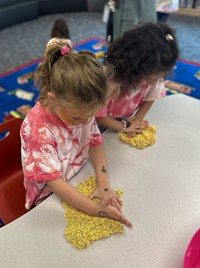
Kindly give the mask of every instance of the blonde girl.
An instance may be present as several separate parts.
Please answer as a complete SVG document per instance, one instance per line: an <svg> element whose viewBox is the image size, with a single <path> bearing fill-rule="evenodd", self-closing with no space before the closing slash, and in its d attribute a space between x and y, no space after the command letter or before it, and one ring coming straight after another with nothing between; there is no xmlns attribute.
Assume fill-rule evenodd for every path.
<svg viewBox="0 0 200 268"><path fill-rule="evenodd" d="M48 42L44 60L39 66L35 73L35 82L40 91L39 99L27 116L24 121L21 128L22 156L22 163L24 174L24 183L26 190L26 208L29 209L40 203L53 192L62 200L82 211L91 215L107 217L118 220L130 227L132 226L131 222L122 214L121 209L122 202L115 192L110 186L107 171L107 164L104 147L102 143L103 139L99 131L95 120L94 115L105 103L106 90L107 86L107 78L106 74L92 53L85 51L75 53L71 48L68 40L58 39L53 38ZM91 196L100 198L100 202L96 203L91 199L80 194L68 181L83 167L89 156L94 166L97 183L97 187Z"/></svg>

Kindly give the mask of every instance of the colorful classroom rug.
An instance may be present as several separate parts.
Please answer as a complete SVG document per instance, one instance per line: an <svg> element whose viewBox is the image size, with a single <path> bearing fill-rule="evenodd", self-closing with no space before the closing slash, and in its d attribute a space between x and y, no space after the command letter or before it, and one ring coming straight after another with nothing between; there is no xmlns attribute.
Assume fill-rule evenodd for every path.
<svg viewBox="0 0 200 268"><path fill-rule="evenodd" d="M4 121L8 120L12 118L20 117L24 118L28 112L35 103L39 95L39 91L35 87L33 81L33 74L39 62L43 59L41 58L15 69L1 75L0 76L0 123ZM171 73L166 79L165 84L166 82L167 92L168 94L183 93L190 96L200 99L200 64L186 61L182 60L178 60L175 67ZM107 44L105 40L93 37L75 45L74 44L74 49L78 51L84 49L89 50L95 53L101 62L103 57L104 53L107 49Z"/></svg>

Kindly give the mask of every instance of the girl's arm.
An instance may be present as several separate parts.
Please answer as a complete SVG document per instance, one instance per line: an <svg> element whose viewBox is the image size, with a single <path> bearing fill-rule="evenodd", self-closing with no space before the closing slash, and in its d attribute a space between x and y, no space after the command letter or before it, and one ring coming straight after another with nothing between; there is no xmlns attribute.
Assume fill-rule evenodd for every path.
<svg viewBox="0 0 200 268"><path fill-rule="evenodd" d="M109 181L107 171L107 161L105 149L103 143L100 144L96 146L91 146L89 150L89 155L95 169L97 183L97 187L104 188L110 187L109 186Z"/></svg>
<svg viewBox="0 0 200 268"><path fill-rule="evenodd" d="M89 151L91 160L95 169L97 185L95 190L94 191L90 196L90 198L92 198L96 197L100 199L112 198L113 201L112 204L115 207L120 211L121 211L122 201L118 196L116 192L110 186L108 174L107 169L107 162L105 149L103 144L102 143L96 146L91 146Z"/></svg>
<svg viewBox="0 0 200 268"><path fill-rule="evenodd" d="M61 200L78 209L88 214L96 216L102 216L114 219L120 221L128 226L128 227L132 227L132 223L116 208L111 205L112 201L113 200L108 198L105 200L103 200L97 203L86 197L77 191L76 189L63 179L60 178L47 182L47 184L50 188L57 196L61 198Z"/></svg>
<svg viewBox="0 0 200 268"><path fill-rule="evenodd" d="M147 126L147 121L143 121L143 119L151 107L154 101L144 101L134 116L135 117L130 118L129 121L132 122L131 126L126 128L125 132L134 132L136 127L142 126L140 127L142 128ZM97 122L103 125L104 126L111 128L114 130L118 132L123 130L124 126L124 123L118 120L108 116L107 117L101 118L96 118Z"/></svg>
<svg viewBox="0 0 200 268"><path fill-rule="evenodd" d="M139 108L134 117L135 117L140 120L144 120L143 119L151 107L153 105L154 101L144 101Z"/></svg>
<svg viewBox="0 0 200 268"><path fill-rule="evenodd" d="M50 188L61 200L78 209L88 214L93 215L98 215L97 206L94 202L80 193L71 185L63 179L59 178L59 179L52 180L47 182L47 184Z"/></svg>
<svg viewBox="0 0 200 268"><path fill-rule="evenodd" d="M126 127L125 132L130 133L142 133L142 130L147 127L149 126L148 122L149 121L143 120L145 116L151 107L154 101L144 101L139 108L133 117L129 118L129 120L131 123L131 124L127 129Z"/></svg>
<svg viewBox="0 0 200 268"><path fill-rule="evenodd" d="M124 126L124 124L118 120L115 119L111 117L107 116L108 117L100 118L96 118L97 122L101 124L106 127L110 128L118 132L122 130Z"/></svg>

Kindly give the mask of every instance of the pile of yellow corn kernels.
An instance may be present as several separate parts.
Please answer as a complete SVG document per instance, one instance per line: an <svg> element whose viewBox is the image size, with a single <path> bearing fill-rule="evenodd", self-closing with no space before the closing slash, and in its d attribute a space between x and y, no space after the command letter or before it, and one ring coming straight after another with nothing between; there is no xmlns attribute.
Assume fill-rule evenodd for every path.
<svg viewBox="0 0 200 268"><path fill-rule="evenodd" d="M118 221L106 218L97 217L86 214L71 206L66 203L63 203L63 208L64 206L65 212L64 217L66 218L67 224L65 231L65 235L70 243L72 243L75 248L79 249L83 249L88 246L95 241L100 239L109 237L114 234L119 233L124 234L124 228L122 224ZM96 180L94 176L89 176L85 182L81 182L77 187L77 190L86 196L90 195L96 187ZM123 190L117 190L118 196L122 196ZM97 198L95 201L96 202L100 201Z"/></svg>
<svg viewBox="0 0 200 268"><path fill-rule="evenodd" d="M137 148L138 149L143 149L155 143L156 139L156 127L154 126L150 126L145 129L144 129L142 133L139 133L132 136L130 136L130 134L124 132L120 132L118 133L118 137L124 142L129 144Z"/></svg>

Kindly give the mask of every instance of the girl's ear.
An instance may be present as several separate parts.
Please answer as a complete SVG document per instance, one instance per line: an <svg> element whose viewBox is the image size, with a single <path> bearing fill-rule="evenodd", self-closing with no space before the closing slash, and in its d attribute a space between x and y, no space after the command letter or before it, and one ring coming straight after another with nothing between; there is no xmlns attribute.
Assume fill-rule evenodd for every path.
<svg viewBox="0 0 200 268"><path fill-rule="evenodd" d="M48 99L52 101L55 101L56 99L56 98L55 94L49 91L48 90L47 95Z"/></svg>

